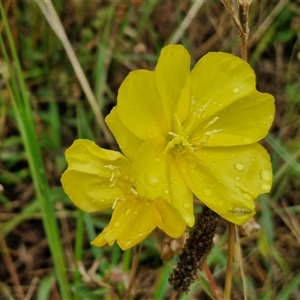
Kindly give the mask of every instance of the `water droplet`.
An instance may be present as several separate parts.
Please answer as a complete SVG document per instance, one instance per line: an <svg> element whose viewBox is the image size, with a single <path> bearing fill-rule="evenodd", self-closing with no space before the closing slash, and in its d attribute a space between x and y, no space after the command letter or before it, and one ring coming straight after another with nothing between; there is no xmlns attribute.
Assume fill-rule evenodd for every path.
<svg viewBox="0 0 300 300"><path fill-rule="evenodd" d="M186 174L187 170L186 168L182 168L181 170L184 174L185 172Z"/></svg>
<svg viewBox="0 0 300 300"><path fill-rule="evenodd" d="M250 159L254 162L255 160L255 158Z"/></svg>
<svg viewBox="0 0 300 300"><path fill-rule="evenodd" d="M240 179L240 177L236 176L235 178L238 182Z"/></svg>
<svg viewBox="0 0 300 300"><path fill-rule="evenodd" d="M144 233L140 232L138 234L139 237L143 236L143 234Z"/></svg>
<svg viewBox="0 0 300 300"><path fill-rule="evenodd" d="M250 195L247 193L242 193L242 197L247 200L251 200L252 199L251 195Z"/></svg>
<svg viewBox="0 0 300 300"><path fill-rule="evenodd" d="M100 198L100 202L103 203L105 203L103 202L105 201L103 197L101 200Z"/></svg>
<svg viewBox="0 0 300 300"><path fill-rule="evenodd" d="M164 190L165 195L166 194L169 194L169 190Z"/></svg>
<svg viewBox="0 0 300 300"><path fill-rule="evenodd" d="M186 222L189 226L193 226L194 224L194 215L186 212L187 213L182 213L182 216Z"/></svg>
<svg viewBox="0 0 300 300"><path fill-rule="evenodd" d="M127 210L126 208L125 215L128 215L131 211L131 209L129 207Z"/></svg>
<svg viewBox="0 0 300 300"><path fill-rule="evenodd" d="M149 186L154 187L159 186L157 185L161 184L161 180L160 179L157 175L152 173L149 173L145 175L144 178L146 182Z"/></svg>
<svg viewBox="0 0 300 300"><path fill-rule="evenodd" d="M240 91L240 89L236 87L236 88L233 89L233 93L236 94Z"/></svg>
<svg viewBox="0 0 300 300"><path fill-rule="evenodd" d="M221 102L219 102L218 106L222 106L224 104Z"/></svg>
<svg viewBox="0 0 300 300"><path fill-rule="evenodd" d="M190 163L188 164L190 168L196 168L196 164L194 163Z"/></svg>
<svg viewBox="0 0 300 300"><path fill-rule="evenodd" d="M162 160L158 157L156 157L155 160L156 163L160 163L161 161Z"/></svg>
<svg viewBox="0 0 300 300"><path fill-rule="evenodd" d="M244 165L241 163L237 163L233 166L235 166L236 170L241 171L245 170L244 169Z"/></svg>
<svg viewBox="0 0 300 300"><path fill-rule="evenodd" d="M271 189L271 185L266 183L264 183L261 185L261 189L266 190L264 191L269 191Z"/></svg>
<svg viewBox="0 0 300 300"><path fill-rule="evenodd" d="M183 205L183 208L187 209L190 208L191 204L187 202L183 203L182 207Z"/></svg>
<svg viewBox="0 0 300 300"><path fill-rule="evenodd" d="M218 181L221 185L222 181L220 178Z"/></svg>
<svg viewBox="0 0 300 300"><path fill-rule="evenodd" d="M136 210L134 210L133 213L136 214L139 212Z"/></svg>
<svg viewBox="0 0 300 300"><path fill-rule="evenodd" d="M221 206L222 204L223 206L223 201L224 200L220 199L217 201L217 204Z"/></svg>
<svg viewBox="0 0 300 300"><path fill-rule="evenodd" d="M114 227L117 228L119 227L121 223L117 221L117 222L114 223Z"/></svg>
<svg viewBox="0 0 300 300"><path fill-rule="evenodd" d="M208 188L204 188L203 190L203 194L208 197L210 197L212 194L212 190Z"/></svg>
<svg viewBox="0 0 300 300"><path fill-rule="evenodd" d="M249 144L253 143L253 138L249 137L245 137L244 139L243 137L243 143L245 144Z"/></svg>
<svg viewBox="0 0 300 300"><path fill-rule="evenodd" d="M262 170L260 174L262 179L263 179L263 180L268 182L272 180L272 175L270 171L266 169L264 170Z"/></svg>

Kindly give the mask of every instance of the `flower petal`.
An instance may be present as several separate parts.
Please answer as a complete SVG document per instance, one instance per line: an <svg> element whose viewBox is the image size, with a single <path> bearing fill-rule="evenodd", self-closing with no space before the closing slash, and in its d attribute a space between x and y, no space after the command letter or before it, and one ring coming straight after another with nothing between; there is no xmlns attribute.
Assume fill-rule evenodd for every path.
<svg viewBox="0 0 300 300"><path fill-rule="evenodd" d="M254 90L252 93L239 99L229 105L225 108L217 112L211 117L199 124L190 135L191 140L202 142L206 146L233 146L251 144L257 142L267 135L274 118L275 107L274 104L274 98L269 94L260 93ZM211 104L212 107L215 104Z"/></svg>
<svg viewBox="0 0 300 300"><path fill-rule="evenodd" d="M161 53L159 57L155 72L156 81L160 97L165 114L165 116L167 119L168 128L171 128L171 121L174 115L177 110L181 113L182 109L188 112L190 100L189 97L184 97L180 98L181 93L185 84L189 78L190 70L190 56L187 50L181 45L168 45L162 49ZM181 102L178 110L178 102L181 98Z"/></svg>
<svg viewBox="0 0 300 300"><path fill-rule="evenodd" d="M120 148L126 157L131 161L133 161L134 155L136 151L142 142L139 138L132 134L132 132L128 130L128 128L124 126L124 125L120 119L118 114L118 110L115 106L110 113L106 118L105 120L111 132L112 132L116 139Z"/></svg>
<svg viewBox="0 0 300 300"><path fill-rule="evenodd" d="M131 71L121 85L118 95L118 115L123 123L134 135L143 140L159 136L167 132L166 117L163 108L162 101L159 95L156 84L155 76L154 72L143 70Z"/></svg>
<svg viewBox="0 0 300 300"><path fill-rule="evenodd" d="M180 213L186 222L189 227L193 227L195 220L194 213L193 208L194 210L193 200L194 196L191 190L185 182L179 170L178 169L177 164L173 155L169 156L168 174L168 178L170 185L170 193L171 195L170 199L172 206L176 208Z"/></svg>
<svg viewBox="0 0 300 300"><path fill-rule="evenodd" d="M269 192L271 188L272 176L272 171L269 156L265 149L258 144L254 144L245 146L222 148L203 148L193 155L188 154L182 159L177 160L178 164L187 183L195 194L202 202L224 218L236 224L241 225L251 218L255 213L254 208L254 198L261 194Z"/></svg>
<svg viewBox="0 0 300 300"><path fill-rule="evenodd" d="M181 213L166 201L161 198L157 198L159 199L154 200L154 203L156 211L156 221L155 223L160 229L173 238L177 238L181 236L185 230L186 226L186 223L181 214Z"/></svg>
<svg viewBox="0 0 300 300"><path fill-rule="evenodd" d="M163 199L157 199L154 201L139 197L132 196L123 201L119 201L116 206L109 224L92 242L93 245L100 247L106 244L112 245L116 240L120 247L124 250L134 246L146 238L157 226L170 236L175 238L181 236L185 229L186 225L179 212L175 209Z"/></svg>
<svg viewBox="0 0 300 300"><path fill-rule="evenodd" d="M177 169L175 160L172 154L166 154L164 151L166 144L165 138L159 137L154 139L148 140L141 145L136 154L132 169L132 174L131 178L139 194L149 199L155 200L156 198L160 197L168 201L172 206L178 210L188 225L192 227L194 223L193 204L193 194L185 182Z"/></svg>
<svg viewBox="0 0 300 300"><path fill-rule="evenodd" d="M113 212L111 220L109 224L92 242L93 245L100 247L107 243L111 246L116 241L121 248L125 250L137 244L147 237L153 230L156 226L155 224L156 214L154 202L143 198L136 198L133 196L126 198L126 201L118 201L117 205Z"/></svg>
<svg viewBox="0 0 300 300"><path fill-rule="evenodd" d="M164 152L164 150L166 143L165 139L162 137L156 137L156 138L145 141L139 148L136 153L135 159L132 166L131 179L135 184L135 186L139 194L144 197L153 200L159 197L161 197L165 199L169 199L169 184L166 172L167 172L168 156Z"/></svg>
<svg viewBox="0 0 300 300"><path fill-rule="evenodd" d="M75 205L87 212L92 212L102 210L106 208L111 207L115 200L123 196L123 192L114 183L118 178L122 181L124 177L129 175L130 169L130 164L121 153L114 151L102 149L90 140L79 139L74 141L73 145L67 149L65 154L68 164L68 168L63 174L61 180L64 189L67 194Z"/></svg>
<svg viewBox="0 0 300 300"><path fill-rule="evenodd" d="M220 110L224 109L233 103L245 97L255 102L256 91L255 74L251 67L245 62L239 58L227 53L211 52L200 59L191 72L191 95L193 99L194 110L197 111L205 106L205 110L202 117L206 119L216 115Z"/></svg>

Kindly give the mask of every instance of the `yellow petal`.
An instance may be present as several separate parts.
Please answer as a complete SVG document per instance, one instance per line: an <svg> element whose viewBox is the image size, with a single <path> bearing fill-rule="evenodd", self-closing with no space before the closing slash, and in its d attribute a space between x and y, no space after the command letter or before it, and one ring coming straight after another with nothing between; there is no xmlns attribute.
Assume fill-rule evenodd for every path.
<svg viewBox="0 0 300 300"><path fill-rule="evenodd" d="M186 226L185 222L178 211L175 209L163 199L157 199L154 201L148 200L144 198L131 196L132 197L127 197L125 201L119 201L113 213L111 221L107 227L92 241L93 245L100 247L106 244L112 245L116 241L120 247L124 250L134 246L143 240L157 227L158 227L170 236L175 238L182 235Z"/></svg>
<svg viewBox="0 0 300 300"><path fill-rule="evenodd" d="M190 135L191 140L197 140L201 142L206 146L231 146L251 144L260 140L265 137L269 130L274 118L275 107L274 104L274 98L269 94L260 93L254 90L252 92L242 98L237 99L225 108L223 109L217 106L212 101L208 107L212 107L215 105L216 111L214 115L199 124Z"/></svg>
<svg viewBox="0 0 300 300"><path fill-rule="evenodd" d="M178 210L182 216L189 227L193 227L195 221L194 212L193 207L194 209L193 200L193 193L184 180L181 174L182 170L178 170L177 164L173 155L169 155L169 161L168 170L167 174L170 185L170 199L172 206Z"/></svg>
<svg viewBox="0 0 300 300"><path fill-rule="evenodd" d="M65 191L75 205L87 212L92 212L101 210L112 206L113 202L118 198L122 197L123 193L115 183L119 179L122 181L130 173L130 164L121 153L114 151L102 149L90 140L79 139L75 141L71 147L67 149L65 154L69 166L62 176L61 181ZM130 189L130 184L128 183L128 189Z"/></svg>
<svg viewBox="0 0 300 300"><path fill-rule="evenodd" d="M165 139L163 137L146 141L141 145L136 154L132 169L132 174L131 178L139 194L149 199L155 200L156 198L160 197L168 201L174 208L178 210L188 225L192 227L194 223L193 204L193 194L185 182L177 168L176 163L172 154L166 154L164 150L166 143Z"/></svg>
<svg viewBox="0 0 300 300"><path fill-rule="evenodd" d="M167 132L166 117L163 109L162 100L159 95L157 88L154 72L143 70L139 70L130 72L123 82L119 90L118 97L118 115L122 122L134 135L143 140L163 135Z"/></svg>
<svg viewBox="0 0 300 300"><path fill-rule="evenodd" d="M114 107L110 113L106 118L105 120L111 132L112 132L116 139L121 150L127 158L131 161L133 161L134 155L136 151L142 142L139 138L132 134L132 132L128 130L128 128L124 126L124 125L120 119L118 114L117 107Z"/></svg>
<svg viewBox="0 0 300 300"><path fill-rule="evenodd" d="M269 156L265 149L258 144L254 144L245 146L222 148L203 148L192 155L187 155L182 159L178 159L179 168L185 168L186 172L182 173L187 183L198 198L207 206L224 218L236 224L241 225L250 219L255 213L254 199L259 195L270 191L272 182L272 171Z"/></svg>
<svg viewBox="0 0 300 300"><path fill-rule="evenodd" d="M215 115L215 113L227 107L232 103L244 97L249 96L254 93L256 89L255 84L255 75L250 66L239 58L227 53L211 52L200 59L191 72L191 96L193 100L194 110L198 110L202 108L206 105L202 118L205 119Z"/></svg>
<svg viewBox="0 0 300 300"><path fill-rule="evenodd" d="M125 250L137 244L147 237L153 230L156 227L155 223L156 217L155 206L153 201L148 200L132 196L126 198L126 202L118 201L113 213L112 218L109 224L92 242L93 245L100 247L107 243L111 246L116 241L121 248Z"/></svg>
<svg viewBox="0 0 300 300"><path fill-rule="evenodd" d="M168 155L164 153L164 149L166 145L166 140L162 137L158 137L153 139L145 141L139 148L136 153L135 159L132 166L131 180L135 183L135 187L140 195L152 200L156 199L157 197L161 197L164 199L170 199L169 186L169 180L167 174Z"/></svg>
<svg viewBox="0 0 300 300"><path fill-rule="evenodd" d="M163 231L168 235L174 238L180 237L183 233L184 232L186 227L186 223L181 214L181 213L166 201L160 198L159 198L154 201L154 203L156 211L156 220L155 224Z"/></svg>
<svg viewBox="0 0 300 300"><path fill-rule="evenodd" d="M159 57L155 72L156 81L160 97L165 114L165 116L167 119L168 128L171 128L171 121L175 112L177 112L178 108L178 102L180 98L181 93L186 82L189 77L190 71L190 56L186 49L181 45L168 45L162 49L161 53ZM188 110L190 101L189 97L181 98L182 102L179 106L180 113L182 109Z"/></svg>

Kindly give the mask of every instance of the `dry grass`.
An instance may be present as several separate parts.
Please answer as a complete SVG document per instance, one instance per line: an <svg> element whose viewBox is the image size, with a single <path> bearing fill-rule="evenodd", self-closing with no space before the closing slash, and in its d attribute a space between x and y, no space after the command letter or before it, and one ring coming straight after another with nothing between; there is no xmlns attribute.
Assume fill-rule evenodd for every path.
<svg viewBox="0 0 300 300"><path fill-rule="evenodd" d="M194 63L208 51L224 51L239 55L240 47L236 31L227 13L219 1L207 1L197 6L188 1L55 1L55 6L76 58L81 66L92 92L91 96L73 68L62 44L47 22L36 3L8 1L4 4L30 98L36 132L51 193L51 197L59 227L60 239L64 252L70 291L75 299L169 299L171 294L167 281L172 262L164 263L160 258L160 243L164 235L157 231L143 243L139 256L133 251L122 252L117 246L100 249L92 248L88 241L108 223L110 211L91 216L78 212L64 194L60 186L60 176L66 165L63 152L78 136L92 139L103 147L116 147L101 128L102 116L107 114L115 104L118 87L130 70L141 68L153 69L160 49L174 38L188 48ZM270 152L274 169L274 184L271 194L257 199L257 220L262 228L261 233L241 238L243 264L249 299L300 299L300 156L300 16L299 1L253 1L250 14L249 62L256 71L258 90L273 94L276 99L276 118L270 134L263 143ZM54 300L63 299L53 272L53 260L43 227L43 214L39 207L19 126L6 89L3 75L0 79L1 94L0 105L0 243L0 299L50 299ZM220 223L216 237L216 244L207 262L221 293L224 287L227 246L227 233L225 223ZM200 281L191 286L189 294L178 295L178 299L212 299L211 292L205 273L200 273ZM240 274L235 274L232 299L243 299L244 291ZM136 268L130 268L132 260L136 263ZM77 242L80 235L83 243ZM187 20L186 15L195 17Z"/></svg>

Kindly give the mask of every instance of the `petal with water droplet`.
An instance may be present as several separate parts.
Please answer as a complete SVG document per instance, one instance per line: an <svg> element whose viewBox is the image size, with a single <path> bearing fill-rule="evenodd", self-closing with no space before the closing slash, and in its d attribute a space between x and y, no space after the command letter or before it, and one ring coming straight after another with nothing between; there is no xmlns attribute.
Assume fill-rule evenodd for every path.
<svg viewBox="0 0 300 300"><path fill-rule="evenodd" d="M117 107L114 107L110 113L105 119L106 122L110 130L113 134L117 141L122 151L127 158L131 161L133 161L134 155L136 151L142 142L139 138L132 133L122 122L119 117Z"/></svg>
<svg viewBox="0 0 300 300"><path fill-rule="evenodd" d="M159 94L161 100L162 98L161 104L164 110L168 127L171 128L172 120L174 115L178 110L181 115L185 115L189 108L190 101L189 96L182 98L179 97L189 76L190 72L190 56L187 50L181 45L170 45L163 48L160 54L155 71L155 76ZM183 103L179 104L179 98ZM178 109L178 103L179 105L179 110Z"/></svg>
<svg viewBox="0 0 300 300"><path fill-rule="evenodd" d="M116 241L121 248L125 250L137 244L147 237L152 232L155 227L159 227L171 237L176 238L183 234L186 224L179 212L163 199L159 198L154 201L139 197L132 196L126 198L126 201L122 202L118 202L114 211L110 222L106 228L92 241L93 245L100 247L106 244L112 245ZM133 201L135 199L138 201Z"/></svg>
<svg viewBox="0 0 300 300"><path fill-rule="evenodd" d="M270 190L271 182L266 183L262 178L261 174L261 170L265 170L272 174L269 155L264 148L257 144L237 147L231 147L231 151L236 155L228 157L228 149L224 148L214 148L206 147L201 149L193 154L185 155L183 159L178 160L179 168L186 168L187 172L182 174L185 180L199 200L209 207L221 216L229 221L239 225L243 224L253 216L255 212L254 200L257 196ZM196 163L200 160L203 162L192 172L188 167L190 163ZM235 208L241 209L248 212L244 214L233 213ZM212 167L211 160L215 161L216 165ZM245 167L241 172L240 164ZM221 178L222 184L218 183ZM251 158L255 158L254 162ZM238 170L236 167L238 163Z"/></svg>
<svg viewBox="0 0 300 300"><path fill-rule="evenodd" d="M121 121L134 135L143 140L163 135L168 131L167 122L162 100L159 94L154 71L142 70L137 70L129 73L129 74L122 83L119 89L118 98L118 114Z"/></svg>
<svg viewBox="0 0 300 300"><path fill-rule="evenodd" d="M124 180L125 175L128 175L130 171L130 165L126 158L119 152L103 149L99 147L92 141L81 139L74 141L73 145L67 149L65 154L68 164L68 168L63 174L61 180L64 189L67 194L75 205L87 212L92 212L102 210L111 207L117 198L122 198L123 192L116 186L114 186L114 181L117 177L121 177L121 180ZM130 185L124 181L124 183L130 190ZM122 169L122 173L116 170Z"/></svg>
<svg viewBox="0 0 300 300"><path fill-rule="evenodd" d="M135 186L139 194L149 199L153 200L159 197L164 195L164 199L169 199L168 194L164 193L165 190L169 190L169 184L166 172L167 168L167 154L164 153L164 150L166 143L165 139L163 137L160 137L145 141L136 152L135 160L133 161L132 172L131 178L133 182L138 182L141 184ZM158 156L162 160L158 163L155 161Z"/></svg>

